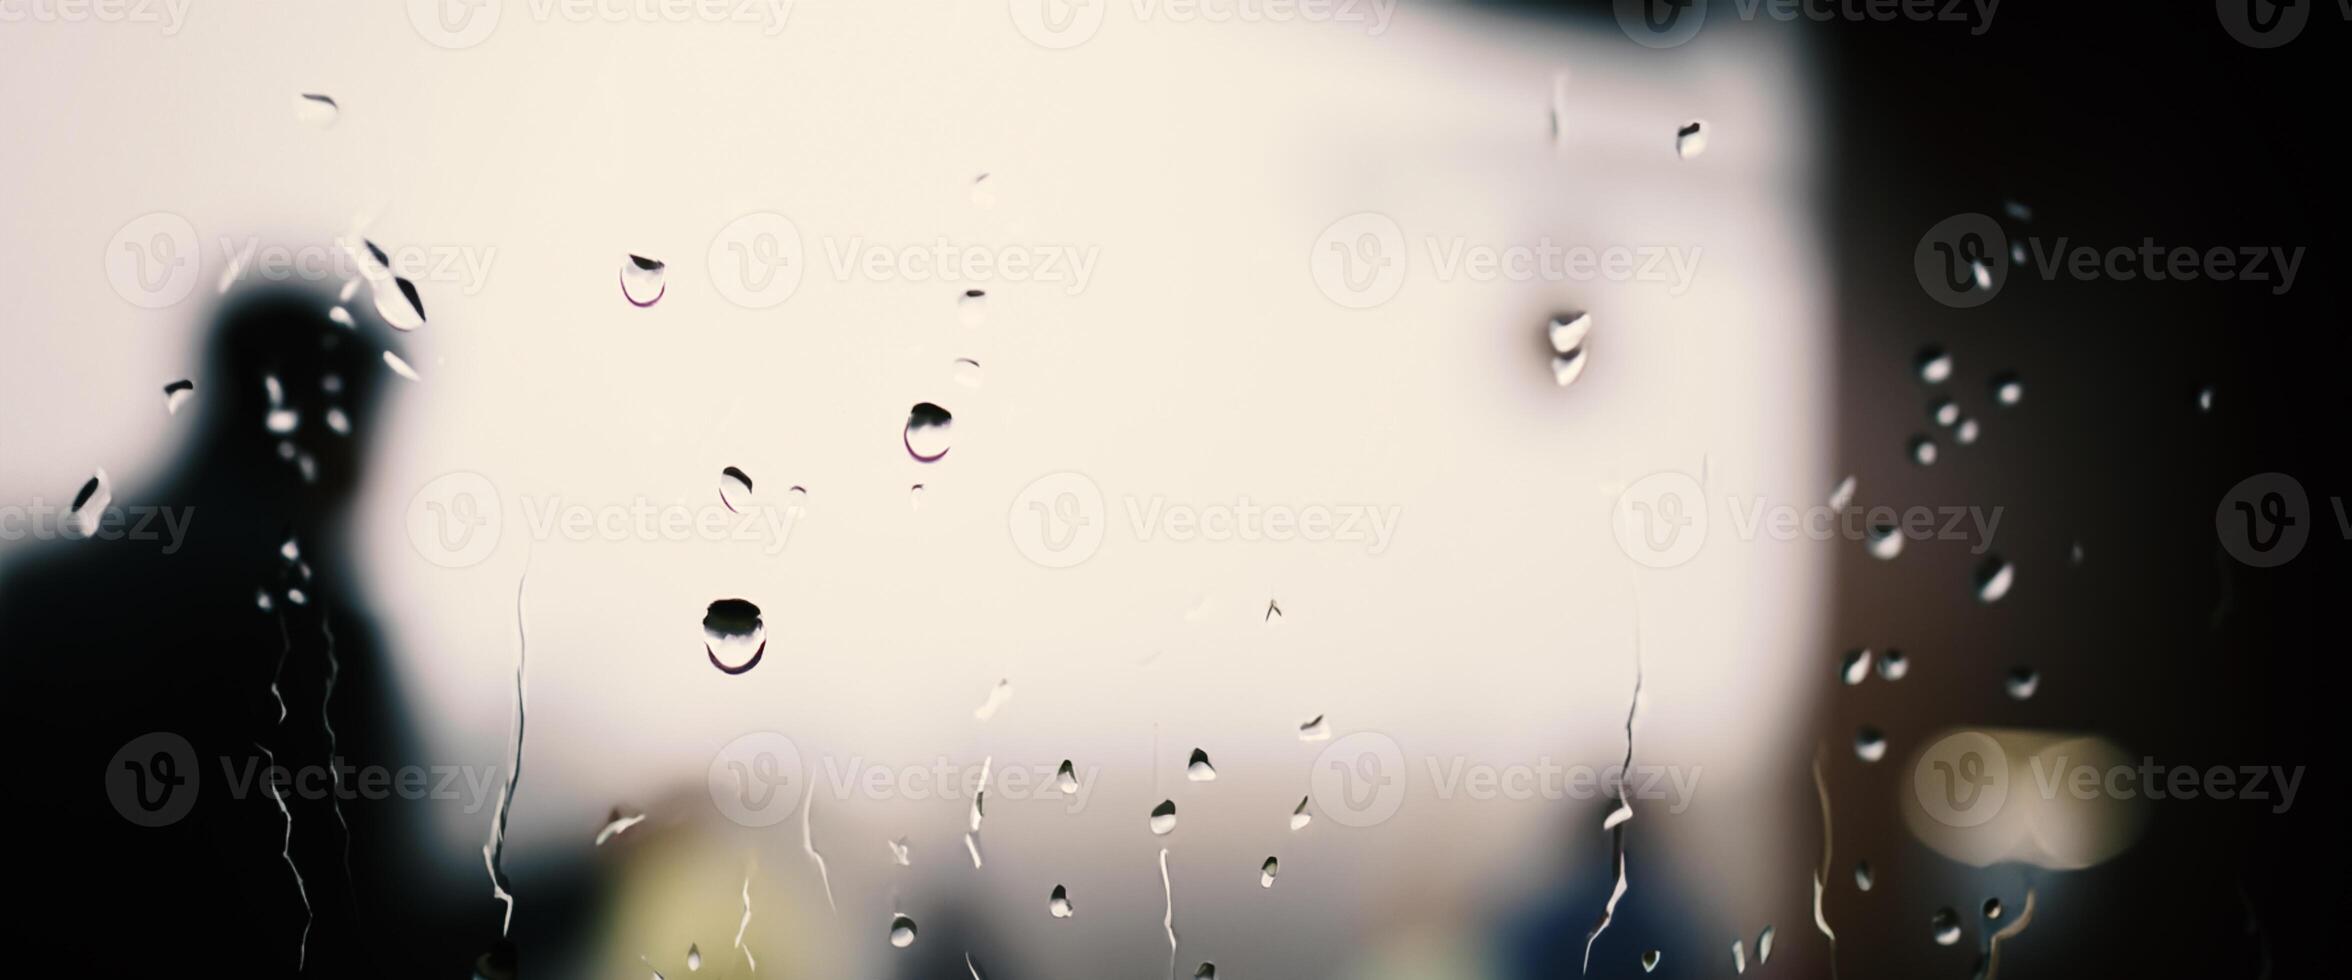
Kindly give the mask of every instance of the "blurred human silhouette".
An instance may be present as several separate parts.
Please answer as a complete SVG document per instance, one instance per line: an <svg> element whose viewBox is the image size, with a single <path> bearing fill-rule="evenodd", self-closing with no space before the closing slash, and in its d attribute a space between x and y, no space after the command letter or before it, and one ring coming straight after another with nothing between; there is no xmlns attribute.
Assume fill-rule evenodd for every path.
<svg viewBox="0 0 2352 980"><path fill-rule="evenodd" d="M410 962L459 970L496 937L494 914L455 919L474 904L423 893L405 870L424 805L381 787L352 786L358 767L394 767L413 760L392 672L339 546L342 520L360 481L382 389L398 382L381 357L390 332L370 321L348 328L327 317L328 302L303 290L266 289L234 294L220 311L194 391L194 426L181 457L154 486L116 485L104 524L14 556L0 577L0 634L8 731L19 758L6 807L15 839L51 854L27 935L79 962L122 966L218 964L248 975L407 975ZM295 775L280 787L265 776L273 762ZM454 919L429 929L419 915Z"/></svg>

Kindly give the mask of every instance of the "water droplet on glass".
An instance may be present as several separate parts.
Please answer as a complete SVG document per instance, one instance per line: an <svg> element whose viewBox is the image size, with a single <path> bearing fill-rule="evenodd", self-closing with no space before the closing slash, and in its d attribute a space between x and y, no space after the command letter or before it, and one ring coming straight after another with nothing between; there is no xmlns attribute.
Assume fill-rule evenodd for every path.
<svg viewBox="0 0 2352 980"><path fill-rule="evenodd" d="M1873 659L1873 652L1866 648L1847 651L1843 658L1840 672L1843 683L1849 686L1857 685L1867 678L1871 668Z"/></svg>
<svg viewBox="0 0 2352 980"><path fill-rule="evenodd" d="M1640 962L1644 973L1654 972L1662 958L1661 950L1652 949L1642 954Z"/></svg>
<svg viewBox="0 0 2352 980"><path fill-rule="evenodd" d="M741 513L744 507L748 506L753 492L753 480L742 470L733 466L726 466L722 471L719 482L719 494L723 504L732 512Z"/></svg>
<svg viewBox="0 0 2352 980"><path fill-rule="evenodd" d="M1858 480L1854 475L1848 475L1834 488L1828 499L1828 505L1832 511L1842 511L1851 505L1858 489Z"/></svg>
<svg viewBox="0 0 2352 980"><path fill-rule="evenodd" d="M1930 403L1929 413L1934 422L1940 426L1949 427L1960 420L1961 410L1957 403L1949 398L1940 398Z"/></svg>
<svg viewBox="0 0 2352 980"><path fill-rule="evenodd" d="M1065 886L1057 884L1052 890L1049 900L1049 913L1056 918L1070 918L1074 913L1074 909L1068 898Z"/></svg>
<svg viewBox="0 0 2352 980"><path fill-rule="evenodd" d="M1743 941L1736 940L1731 943L1731 951L1736 973L1744 974L1747 964L1745 946Z"/></svg>
<svg viewBox="0 0 2352 980"><path fill-rule="evenodd" d="M337 303L348 303L356 294L362 283L362 279L358 277L347 278L337 293Z"/></svg>
<svg viewBox="0 0 2352 980"><path fill-rule="evenodd" d="M1284 617L1283 611L1275 600L1270 599L1262 621L1269 625L1280 625Z"/></svg>
<svg viewBox="0 0 2352 980"><path fill-rule="evenodd" d="M302 93L295 97L293 105L296 118L301 124L321 129L333 126L339 117L339 107L336 101L328 95L313 93Z"/></svg>
<svg viewBox="0 0 2352 980"><path fill-rule="evenodd" d="M1310 797L1303 797L1294 810L1289 820L1289 828L1293 831L1302 830L1311 823L1312 817L1307 811Z"/></svg>
<svg viewBox="0 0 2352 980"><path fill-rule="evenodd" d="M953 416L945 409L933 403L923 402L912 406L902 436L902 442L912 457L923 463L935 462L949 451L948 435Z"/></svg>
<svg viewBox="0 0 2352 980"><path fill-rule="evenodd" d="M997 201L992 189L987 184L989 173L982 173L975 178L970 190L970 201L976 207L984 210L992 208Z"/></svg>
<svg viewBox="0 0 2352 980"><path fill-rule="evenodd" d="M926 485L921 483L910 484L909 493L910 510L919 510L926 492Z"/></svg>
<svg viewBox="0 0 2352 980"><path fill-rule="evenodd" d="M1928 384L1941 384L1949 379L1953 371L1953 358L1941 348L1931 346L1923 349L1918 355L1916 361L1917 372L1920 379Z"/></svg>
<svg viewBox="0 0 2352 980"><path fill-rule="evenodd" d="M1592 325L1591 315L1584 311L1566 311L1551 315L1547 328L1549 340L1555 352L1565 354L1577 350L1584 342Z"/></svg>
<svg viewBox="0 0 2352 980"><path fill-rule="evenodd" d="M394 352L387 350L382 355L384 361L394 373L410 381L421 381L419 375L407 362Z"/></svg>
<svg viewBox="0 0 2352 980"><path fill-rule="evenodd" d="M2005 690L2010 698L2021 701L2032 699L2038 688L2038 672L2031 667L2019 666L2011 670L2005 680Z"/></svg>
<svg viewBox="0 0 2352 980"><path fill-rule="evenodd" d="M1939 447L1933 439L1924 435L1916 435L1907 444L1907 453L1916 464L1923 466L1933 465L1939 457Z"/></svg>
<svg viewBox="0 0 2352 980"><path fill-rule="evenodd" d="M292 604L297 606L306 604L307 598L306 593L302 590L298 588L290 588L286 590L286 598Z"/></svg>
<svg viewBox="0 0 2352 980"><path fill-rule="evenodd" d="M1556 385L1560 387L1570 386L1580 378L1588 362L1585 351L1580 348L1567 353L1555 354L1552 361Z"/></svg>
<svg viewBox="0 0 2352 980"><path fill-rule="evenodd" d="M985 290L971 289L966 291L958 298L957 309L959 322L966 327L976 327L982 325L986 319L987 307Z"/></svg>
<svg viewBox="0 0 2352 980"><path fill-rule="evenodd" d="M2014 265L2021 266L2026 265L2029 259L2029 253L2025 241L2021 239L2011 243L2010 254L2011 260ZM1980 277L1985 274L1980 268L1979 273Z"/></svg>
<svg viewBox="0 0 2352 980"><path fill-rule="evenodd" d="M894 863L902 867L911 866L911 847L906 838L900 837L887 842Z"/></svg>
<svg viewBox="0 0 2352 980"><path fill-rule="evenodd" d="M1878 672L1882 679L1892 682L1901 680L1907 675L1909 665L1907 655L1897 649L1889 649L1878 659Z"/></svg>
<svg viewBox="0 0 2352 980"><path fill-rule="evenodd" d="M1861 891L1867 892L1871 890L1875 881L1874 871L1868 861L1857 862L1854 871L1854 875L1857 888Z"/></svg>
<svg viewBox="0 0 2352 980"><path fill-rule="evenodd" d="M1311 742L1324 741L1330 739L1331 731L1324 715L1319 715L1314 718L1300 725L1298 730L1299 738L1303 741Z"/></svg>
<svg viewBox="0 0 2352 980"><path fill-rule="evenodd" d="M1197 748L1192 751L1186 770L1187 779L1198 782L1212 781L1216 779L1216 772L1204 750Z"/></svg>
<svg viewBox="0 0 2352 980"><path fill-rule="evenodd" d="M175 415L192 396L195 387L191 380L181 379L167 383L163 389L166 399L167 413Z"/></svg>
<svg viewBox="0 0 2352 980"><path fill-rule="evenodd" d="M1949 907L1937 911L1931 918L1934 940L1938 945L1949 946L1958 942L1962 932L1957 914Z"/></svg>
<svg viewBox="0 0 2352 980"><path fill-rule="evenodd" d="M1906 539L1897 525L1890 523L1880 523L1869 526L1865 533L1865 547L1869 554L1883 560L1890 560L1900 555L1903 551Z"/></svg>
<svg viewBox="0 0 2352 980"><path fill-rule="evenodd" d="M2022 222L2031 222L2033 212L2029 206L2019 201L2012 199L2004 202L2004 211L2010 218Z"/></svg>
<svg viewBox="0 0 2352 980"><path fill-rule="evenodd" d="M330 372L321 377L321 390L325 393L331 395L339 395L343 389L343 381L339 374Z"/></svg>
<svg viewBox="0 0 2352 980"><path fill-rule="evenodd" d="M1876 762L1883 758L1887 749L1887 741L1884 735L1876 729L1865 726L1857 734L1854 745L1856 756L1865 762Z"/></svg>
<svg viewBox="0 0 2352 980"><path fill-rule="evenodd" d="M1979 423L1971 418L1961 418L1955 427L1954 436L1956 442L1961 445L1971 445L1975 443L1980 433Z"/></svg>
<svg viewBox="0 0 2352 980"><path fill-rule="evenodd" d="M2199 389L2196 396L2196 402L2198 409L2201 413L2209 413L2213 405L2215 392L2213 386L2207 385Z"/></svg>
<svg viewBox="0 0 2352 980"><path fill-rule="evenodd" d="M1765 926L1759 935L1757 942L1757 961L1760 966L1768 962L1773 950L1775 930L1773 926Z"/></svg>
<svg viewBox="0 0 2352 980"><path fill-rule="evenodd" d="M413 283L404 277L393 277L389 285L379 283L374 292L374 302L380 317L390 326L400 331L413 331L426 323L420 295Z"/></svg>
<svg viewBox="0 0 2352 980"><path fill-rule="evenodd" d="M257 589L256 596L256 606L260 611L269 612L274 609L274 601L266 589Z"/></svg>
<svg viewBox="0 0 2352 980"><path fill-rule="evenodd" d="M703 623L706 653L711 664L724 673L732 675L742 674L755 667L764 655L766 637L759 607L747 600L731 598L717 600L709 604Z"/></svg>
<svg viewBox="0 0 2352 980"><path fill-rule="evenodd" d="M1261 888L1269 888L1273 885L1279 870L1278 858L1274 856L1268 856L1261 866Z"/></svg>
<svg viewBox="0 0 2352 980"><path fill-rule="evenodd" d="M956 383L968 388L977 388L982 385L984 378L980 362L969 358L958 358L953 363L953 377Z"/></svg>
<svg viewBox="0 0 2352 980"><path fill-rule="evenodd" d="M1707 146L1707 125L1704 120L1693 120L1678 127L1676 139L1676 151L1679 157L1686 160L1697 157L1703 153Z"/></svg>
<svg viewBox="0 0 2352 980"><path fill-rule="evenodd" d="M2022 381L2014 373L2004 372L1995 376L1991 382L1993 396L1997 404L2004 406L2015 406L2021 402L2023 393Z"/></svg>
<svg viewBox="0 0 2352 980"><path fill-rule="evenodd" d="M1014 687L1008 679L1001 679L991 688L982 705L975 709L974 714L975 719L984 722L990 720L993 716L1010 698L1014 692Z"/></svg>
<svg viewBox="0 0 2352 980"><path fill-rule="evenodd" d="M280 547L279 552L283 560L290 562L298 561L300 557L299 542L293 538L288 538Z"/></svg>
<svg viewBox="0 0 2352 980"><path fill-rule="evenodd" d="M915 922L910 918L902 914L894 914L891 919L889 938L891 945L898 948L905 948L912 945L916 938L917 931Z"/></svg>
<svg viewBox="0 0 2352 980"><path fill-rule="evenodd" d="M619 283L625 299L634 306L641 308L653 306L666 294L666 263L630 253L620 266Z"/></svg>
<svg viewBox="0 0 2352 980"><path fill-rule="evenodd" d="M325 416L325 421L329 429L337 435L349 435L351 428L349 417L340 407L329 408Z"/></svg>
<svg viewBox="0 0 2352 980"><path fill-rule="evenodd" d="M1986 603L1997 602L2008 594L2013 584L2014 576L2013 565L1996 555L1988 557L1975 571L1976 592L1980 601Z"/></svg>
<svg viewBox="0 0 2352 980"><path fill-rule="evenodd" d="M702 963L702 955L697 944L691 944L685 960L689 971L698 971Z"/></svg>
<svg viewBox="0 0 2352 980"><path fill-rule="evenodd" d="M1194 975L1194 980L1214 980L1216 973L1214 962L1203 962L1198 967Z"/></svg>
<svg viewBox="0 0 2352 980"><path fill-rule="evenodd" d="M111 480L103 469L98 469L76 494L69 510L68 522L70 527L84 538L94 537L100 528L104 512L111 502Z"/></svg>
<svg viewBox="0 0 2352 980"><path fill-rule="evenodd" d="M1149 827L1154 835L1164 835L1172 831L1176 825L1176 808L1172 800L1165 800L1150 812Z"/></svg>
<svg viewBox="0 0 2352 980"><path fill-rule="evenodd" d="M2001 918L2004 910L2001 901L1996 897L1986 899L1982 908L1984 917L1989 920L1997 920Z"/></svg>
<svg viewBox="0 0 2352 980"><path fill-rule="evenodd" d="M2085 552L2083 546L2077 542L2070 545L2069 559L2070 565L2079 566L2085 561Z"/></svg>
<svg viewBox="0 0 2352 980"><path fill-rule="evenodd" d="M1078 780L1074 771L1073 760L1064 759L1057 772L1056 781L1057 788L1065 795L1074 795L1078 789Z"/></svg>

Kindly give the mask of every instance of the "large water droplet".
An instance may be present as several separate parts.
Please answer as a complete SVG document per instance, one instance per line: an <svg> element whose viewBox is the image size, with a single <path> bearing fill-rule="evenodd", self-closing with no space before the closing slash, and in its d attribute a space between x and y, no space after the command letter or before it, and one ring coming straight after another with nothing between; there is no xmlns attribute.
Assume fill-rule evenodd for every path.
<svg viewBox="0 0 2352 980"><path fill-rule="evenodd" d="M1907 676L1909 665L1907 655L1898 649L1888 649L1879 659L1877 667L1880 677L1887 681L1898 681Z"/></svg>
<svg viewBox="0 0 2352 980"><path fill-rule="evenodd" d="M1171 832L1176 827L1176 807L1172 800L1165 800L1160 804L1154 807L1150 815L1149 826L1154 835L1164 835Z"/></svg>
<svg viewBox="0 0 2352 980"><path fill-rule="evenodd" d="M175 415L192 396L195 386L191 380L181 379L167 383L163 389L166 399L167 413Z"/></svg>
<svg viewBox="0 0 2352 980"><path fill-rule="evenodd" d="M751 669L763 658L766 640L763 620L758 606L744 599L730 598L717 600L709 604L703 623L707 655L712 665L724 673L737 676Z"/></svg>
<svg viewBox="0 0 2352 980"><path fill-rule="evenodd" d="M1885 756L1888 744L1884 735L1876 729L1866 726L1858 731L1854 744L1856 756L1865 762L1877 762Z"/></svg>
<svg viewBox="0 0 2352 980"><path fill-rule="evenodd" d="M1921 350L1916 359L1916 367L1919 378L1928 384L1942 384L1951 377L1954 366L1952 356L1939 347L1930 346Z"/></svg>
<svg viewBox="0 0 2352 980"><path fill-rule="evenodd" d="M1915 435L1907 445L1907 453L1916 464L1923 466L1933 465L1939 459L1939 447L1933 439L1925 435Z"/></svg>
<svg viewBox="0 0 2352 980"><path fill-rule="evenodd" d="M902 436L902 442L912 457L921 462L929 463L942 458L949 450L949 432L953 419L947 410L933 403L922 401L911 408Z"/></svg>
<svg viewBox="0 0 2352 980"><path fill-rule="evenodd" d="M1866 648L1849 650L1844 656L1840 670L1840 674L1844 684L1851 686L1859 684L1868 677L1872 665L1873 657L1872 651Z"/></svg>
<svg viewBox="0 0 2352 980"><path fill-rule="evenodd" d="M1959 918L1952 908L1944 908L1937 911L1931 918L1931 926L1934 940L1938 945L1949 946L1958 942L1962 933Z"/></svg>
<svg viewBox="0 0 2352 980"><path fill-rule="evenodd" d="M1049 913L1056 918L1070 918L1074 913L1074 908L1068 898L1065 886L1057 884L1052 890L1049 900Z"/></svg>
<svg viewBox="0 0 2352 980"><path fill-rule="evenodd" d="M2005 690L2010 698L2021 701L2031 699L2038 689L2039 676L2037 671L2028 666L2017 666L2010 671L2005 681Z"/></svg>
<svg viewBox="0 0 2352 980"><path fill-rule="evenodd" d="M666 294L666 263L630 253L620 266L619 283L625 299L634 306L641 308L653 306Z"/></svg>
<svg viewBox="0 0 2352 980"><path fill-rule="evenodd" d="M112 500L111 481L102 467L83 485L74 497L68 513L68 525L83 538L94 537L100 529L104 513Z"/></svg>
<svg viewBox="0 0 2352 980"><path fill-rule="evenodd" d="M1268 856L1262 864L1261 869L1261 888L1270 888L1275 881L1279 868L1278 858L1274 856Z"/></svg>
<svg viewBox="0 0 2352 980"><path fill-rule="evenodd" d="M892 914L888 936L890 944L898 948L906 948L915 942L917 934L916 922L904 914Z"/></svg>
<svg viewBox="0 0 2352 980"><path fill-rule="evenodd" d="M2014 581L2014 566L1998 556L1989 556L1978 567L1975 573L1976 592L1979 600L1987 604L1999 601L2009 593Z"/></svg>
<svg viewBox="0 0 2352 980"><path fill-rule="evenodd" d="M339 118L339 106L335 99L325 94L303 93L294 97L293 106L296 120L304 125L322 129L332 127Z"/></svg>
<svg viewBox="0 0 2352 980"><path fill-rule="evenodd" d="M1191 754L1186 771L1187 778L1192 781L1199 782L1213 781L1218 776L1207 754L1201 748L1195 748Z"/></svg>
<svg viewBox="0 0 2352 980"><path fill-rule="evenodd" d="M1676 138L1676 151L1679 157L1686 160L1700 156L1706 149L1708 140L1707 123L1703 120L1692 120L1678 128Z"/></svg>
<svg viewBox="0 0 2352 980"><path fill-rule="evenodd" d="M732 512L740 513L750 502L753 491L753 481L745 472L735 466L727 466L722 471L719 482L719 492L723 504Z"/></svg>

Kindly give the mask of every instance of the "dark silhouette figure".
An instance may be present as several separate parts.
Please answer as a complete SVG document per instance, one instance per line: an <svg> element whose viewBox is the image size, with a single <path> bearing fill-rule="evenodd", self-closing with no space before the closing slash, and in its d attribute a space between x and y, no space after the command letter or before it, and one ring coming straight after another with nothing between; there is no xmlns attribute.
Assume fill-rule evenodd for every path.
<svg viewBox="0 0 2352 980"><path fill-rule="evenodd" d="M361 478L381 394L403 382L381 359L393 336L379 323L342 327L326 317L327 301L302 291L270 290L237 296L223 309L195 390L185 455L158 486L114 485L111 518L91 537L16 548L0 571L0 664L13 772L6 782L9 840L46 856L47 870L22 875L15 949L40 960L112 973L154 974L161 967L222 967L244 975L459 975L497 939L497 909L484 890L422 881L416 869L429 807L455 805L400 797L397 784L357 785L359 767L396 768L416 761L391 669L341 550L341 523ZM269 778L272 761L295 774L284 786Z"/></svg>

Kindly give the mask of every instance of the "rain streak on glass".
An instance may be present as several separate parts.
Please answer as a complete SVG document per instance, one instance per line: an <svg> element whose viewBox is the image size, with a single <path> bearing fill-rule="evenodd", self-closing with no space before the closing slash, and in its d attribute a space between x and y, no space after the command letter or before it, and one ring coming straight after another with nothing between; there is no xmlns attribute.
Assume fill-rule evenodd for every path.
<svg viewBox="0 0 2352 980"><path fill-rule="evenodd" d="M1326 741L1331 737L1331 730L1325 716L1319 715L1314 718L1300 725L1298 730L1300 740L1308 742Z"/></svg>
<svg viewBox="0 0 2352 980"><path fill-rule="evenodd" d="M1938 945L1949 946L1958 942L1962 934L1959 918L1955 911L1949 908L1938 909L1931 918L1931 926L1934 940Z"/></svg>
<svg viewBox="0 0 2352 980"><path fill-rule="evenodd" d="M1149 826L1154 835L1165 835L1173 830L1177 823L1176 807L1172 800L1165 800L1150 811Z"/></svg>
<svg viewBox="0 0 2352 980"><path fill-rule="evenodd" d="M651 307L666 295L666 263L630 253L620 266L619 283L625 299L632 305L640 308Z"/></svg>
<svg viewBox="0 0 2352 980"><path fill-rule="evenodd" d="M902 441L909 454L919 462L930 463L942 458L949 450L949 432L953 419L947 410L933 403L923 402L912 406L902 436Z"/></svg>
<svg viewBox="0 0 2352 980"><path fill-rule="evenodd" d="M730 598L717 600L709 604L703 623L706 653L712 665L724 673L738 675L749 671L763 658L766 639L760 607L744 599Z"/></svg>
<svg viewBox="0 0 2352 980"><path fill-rule="evenodd" d="M1863 762L1877 762L1885 756L1887 749L1887 741L1884 735L1876 729L1866 726L1858 731L1854 744L1855 753Z"/></svg>

